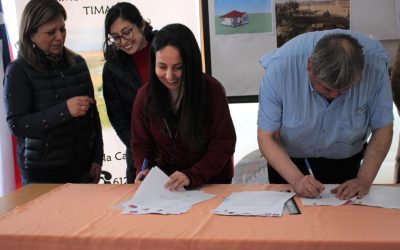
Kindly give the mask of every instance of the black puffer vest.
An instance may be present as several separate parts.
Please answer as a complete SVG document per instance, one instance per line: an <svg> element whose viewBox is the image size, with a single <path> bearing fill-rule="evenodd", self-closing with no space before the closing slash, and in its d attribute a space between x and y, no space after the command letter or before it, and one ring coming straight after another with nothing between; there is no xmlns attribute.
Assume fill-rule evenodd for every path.
<svg viewBox="0 0 400 250"><path fill-rule="evenodd" d="M22 167L25 171L46 170L60 171L69 175L75 175L89 170L93 156L95 135L96 136L94 112L92 107L85 116L76 118L71 118L66 114L58 114L66 121L55 127L47 130L44 136L36 138L24 138L24 148L23 152L24 166ZM39 72L35 70L23 60L17 60L13 62L18 64L23 68L31 82L34 94L32 112L37 112L46 110L58 104L66 102L70 97L86 95L93 97L92 84L87 66L83 58L79 56L75 56L76 64L72 66L66 62L50 67L46 71Z"/></svg>

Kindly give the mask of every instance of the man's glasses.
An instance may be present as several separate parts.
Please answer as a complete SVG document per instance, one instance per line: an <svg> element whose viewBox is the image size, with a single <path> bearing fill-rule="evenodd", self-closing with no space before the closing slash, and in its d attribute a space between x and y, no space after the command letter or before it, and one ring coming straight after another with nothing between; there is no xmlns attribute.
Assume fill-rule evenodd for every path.
<svg viewBox="0 0 400 250"><path fill-rule="evenodd" d="M127 40L132 38L133 34L134 27L130 28L122 30L121 35L115 34L109 34L108 36L108 40L109 44L119 44L121 43L121 39Z"/></svg>
<svg viewBox="0 0 400 250"><path fill-rule="evenodd" d="M330 87L329 87L322 83L318 81L318 83L323 89L329 93L336 94L334 95L339 95L343 94L348 91L351 87L347 87L342 89L334 89Z"/></svg>

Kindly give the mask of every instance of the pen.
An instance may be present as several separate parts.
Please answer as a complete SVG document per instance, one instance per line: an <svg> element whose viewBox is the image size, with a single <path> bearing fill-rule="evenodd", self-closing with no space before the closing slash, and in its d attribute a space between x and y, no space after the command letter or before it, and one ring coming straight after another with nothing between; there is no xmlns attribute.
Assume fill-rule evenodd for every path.
<svg viewBox="0 0 400 250"><path fill-rule="evenodd" d="M312 176L315 180L315 177L312 171L311 165L310 164L307 158L305 158L305 163L308 171L311 177ZM321 196L319 193L319 198L321 198Z"/></svg>
<svg viewBox="0 0 400 250"><path fill-rule="evenodd" d="M145 177L144 174L144 170L146 169L147 165L147 158L144 158L141 168L141 172L142 176L138 179L141 181L143 181Z"/></svg>
<svg viewBox="0 0 400 250"><path fill-rule="evenodd" d="M315 178L311 168L311 166L307 158L305 158L305 163L308 171L310 175L311 176Z"/></svg>

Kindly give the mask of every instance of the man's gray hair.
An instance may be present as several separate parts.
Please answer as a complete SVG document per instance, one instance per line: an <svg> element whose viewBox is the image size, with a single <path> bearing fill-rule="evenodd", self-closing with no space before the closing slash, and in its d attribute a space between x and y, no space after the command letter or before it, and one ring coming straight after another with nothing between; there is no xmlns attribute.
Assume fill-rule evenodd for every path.
<svg viewBox="0 0 400 250"><path fill-rule="evenodd" d="M334 33L323 36L317 43L313 50L311 57L311 69L314 76L316 78L328 87L335 89L343 89L348 88L361 80L364 63L364 59L362 47L355 38L347 34Z"/></svg>

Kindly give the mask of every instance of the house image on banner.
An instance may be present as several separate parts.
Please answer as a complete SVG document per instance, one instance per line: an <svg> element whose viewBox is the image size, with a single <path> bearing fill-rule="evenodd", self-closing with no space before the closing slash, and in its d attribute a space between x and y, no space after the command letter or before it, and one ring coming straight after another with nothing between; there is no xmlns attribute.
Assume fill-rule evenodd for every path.
<svg viewBox="0 0 400 250"><path fill-rule="evenodd" d="M229 26L234 27L243 25L248 23L249 22L247 13L245 12L241 12L234 10L233 10L219 17L220 19L221 25Z"/></svg>

